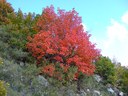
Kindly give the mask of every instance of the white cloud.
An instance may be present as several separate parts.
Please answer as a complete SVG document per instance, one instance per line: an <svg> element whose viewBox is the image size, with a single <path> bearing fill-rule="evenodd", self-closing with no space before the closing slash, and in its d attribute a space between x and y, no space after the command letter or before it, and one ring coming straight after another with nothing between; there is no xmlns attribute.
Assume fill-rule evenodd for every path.
<svg viewBox="0 0 128 96"><path fill-rule="evenodd" d="M123 15L122 18L123 18L122 21L124 22L120 23L117 21L113 19L111 19L111 26L110 24L107 28L107 36L108 36L106 40L104 40L102 48L102 54L106 56L106 55L110 57L112 59L114 57L116 57L119 62L122 62L120 63L124 66L128 66L128 30L127 25L123 24L126 23L128 24L128 17L126 20L126 18L128 15L127 13Z"/></svg>
<svg viewBox="0 0 128 96"><path fill-rule="evenodd" d="M107 39L104 38L104 39L93 37L92 40L92 41L96 42L98 46L97 47L101 49L101 52L103 56L109 56L111 59L116 58L119 63L120 61L123 66L128 66L128 12L125 13L127 14L124 14L121 18L122 22L118 22L117 20L111 19L110 22L111 24L110 25L105 28L107 28L106 32L107 36Z"/></svg>
<svg viewBox="0 0 128 96"><path fill-rule="evenodd" d="M111 22L112 25L108 26L107 30L108 38L111 40L116 40L116 39L120 41L124 41L126 39L127 35L127 31L126 27L122 24L112 19Z"/></svg>
<svg viewBox="0 0 128 96"><path fill-rule="evenodd" d="M128 24L128 12L126 12L122 17L122 21L127 24Z"/></svg>

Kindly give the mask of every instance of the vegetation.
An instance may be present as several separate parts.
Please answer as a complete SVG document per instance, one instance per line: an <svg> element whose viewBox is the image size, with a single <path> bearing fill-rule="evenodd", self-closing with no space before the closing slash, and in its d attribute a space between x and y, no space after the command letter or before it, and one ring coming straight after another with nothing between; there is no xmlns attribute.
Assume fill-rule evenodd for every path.
<svg viewBox="0 0 128 96"><path fill-rule="evenodd" d="M127 93L128 85L128 68L123 66L122 67L120 63L116 61L117 62L112 62L109 57L101 56L97 62L95 62L96 68L96 69L95 73L99 75L103 78L103 82L106 86L108 84L112 84L112 85L117 87L118 89L122 90L122 91Z"/></svg>
<svg viewBox="0 0 128 96"><path fill-rule="evenodd" d="M7 95L7 91L5 86L6 86L4 81L1 81L0 79L0 96L6 96Z"/></svg>
<svg viewBox="0 0 128 96"><path fill-rule="evenodd" d="M58 10L58 14L54 12L53 6L45 8L42 13L42 15L37 14L33 13L22 13L22 10L19 9L18 12L14 12L12 6L4 0L0 0L0 60L0 96L77 96L77 91L81 91L82 95L82 90L86 91L87 95L91 96L95 95L93 90L99 90L103 96L113 96L107 92L107 87L104 85L111 84L122 91L128 94L127 92L128 86L128 68L122 66L118 63L114 63L107 57L102 56L98 58L100 55L99 50L95 48L95 45L90 42L89 39L90 35L86 32L85 33L81 24L82 22L78 14L74 9L68 12L62 10ZM97 83L93 76L95 70L95 74L99 74L103 78L102 83Z"/></svg>
<svg viewBox="0 0 128 96"><path fill-rule="evenodd" d="M121 90L125 92L127 92L128 86L128 68L127 67L123 67L119 64L121 63L117 63L115 66L115 71L116 69L115 74L116 82L115 82L117 87Z"/></svg>
<svg viewBox="0 0 128 96"><path fill-rule="evenodd" d="M58 9L58 14L55 13L54 10L53 6L52 6L44 9L42 14L40 18L38 20L36 25L37 35L36 33L33 37L29 37L29 42L27 43L27 47L28 49L36 59L38 64L38 66L42 66L42 73L46 73L48 75L59 79L60 80L66 79L66 80L70 79L68 80L74 79L74 78L79 80L82 76L81 74L92 75L95 69L94 64L93 66L92 61L97 59L100 55L99 50L95 48L95 45L90 42L89 39L90 35L87 34L87 32L84 32L83 27L81 24L82 23L80 17L79 17L77 12L73 9L72 11L66 12L63 10ZM50 63L45 63L48 62Z"/></svg>
<svg viewBox="0 0 128 96"><path fill-rule="evenodd" d="M101 56L97 62L95 62L96 68L96 69L95 73L100 75L104 80L105 85L106 84L109 83L114 84L115 82L114 78L112 77L115 76L115 70L114 65L111 60L107 57Z"/></svg>
<svg viewBox="0 0 128 96"><path fill-rule="evenodd" d="M11 21L7 18L8 14L15 12L14 11L12 7L9 3L6 2L6 0L0 0L0 25L5 24L11 23L9 22Z"/></svg>

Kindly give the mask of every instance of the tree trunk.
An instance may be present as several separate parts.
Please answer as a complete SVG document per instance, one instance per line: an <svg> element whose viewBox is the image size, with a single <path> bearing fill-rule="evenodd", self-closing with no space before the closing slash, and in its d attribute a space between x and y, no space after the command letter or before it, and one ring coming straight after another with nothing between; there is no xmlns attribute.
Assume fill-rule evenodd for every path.
<svg viewBox="0 0 128 96"><path fill-rule="evenodd" d="M83 79L83 76L82 75L78 78L77 83L77 91L80 95L80 91L82 86Z"/></svg>

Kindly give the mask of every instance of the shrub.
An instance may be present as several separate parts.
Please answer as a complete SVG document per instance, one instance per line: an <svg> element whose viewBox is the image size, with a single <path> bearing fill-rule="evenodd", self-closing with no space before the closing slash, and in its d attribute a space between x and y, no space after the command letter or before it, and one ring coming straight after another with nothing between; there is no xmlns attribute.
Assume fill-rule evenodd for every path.
<svg viewBox="0 0 128 96"><path fill-rule="evenodd" d="M5 82L0 80L0 96L7 96L7 93L6 86Z"/></svg>
<svg viewBox="0 0 128 96"><path fill-rule="evenodd" d="M128 88L128 68L123 66L120 65L122 64L116 64L115 66L116 74L115 72L116 81L116 85L119 89L128 94L127 90Z"/></svg>
<svg viewBox="0 0 128 96"><path fill-rule="evenodd" d="M37 68L35 64L26 64L25 66L21 66L13 61L12 59L12 61L5 59L2 60L3 64L0 65L0 79L4 81L9 83L11 85L5 90L7 90L7 94L10 96L38 96L45 95L50 96L58 96L56 95L55 95L57 90L57 88L55 85L54 87L52 86L46 87L48 86L43 86L42 82L41 81L39 82L38 78L38 74L40 69ZM1 91L3 92L0 88L0 93ZM4 96L5 95L0 95L0 96Z"/></svg>
<svg viewBox="0 0 128 96"><path fill-rule="evenodd" d="M109 83L114 84L115 82L114 78L113 78L115 75L115 70L114 65L108 57L101 56L98 61L95 62L96 68L96 69L95 73L100 75L103 79L105 84Z"/></svg>

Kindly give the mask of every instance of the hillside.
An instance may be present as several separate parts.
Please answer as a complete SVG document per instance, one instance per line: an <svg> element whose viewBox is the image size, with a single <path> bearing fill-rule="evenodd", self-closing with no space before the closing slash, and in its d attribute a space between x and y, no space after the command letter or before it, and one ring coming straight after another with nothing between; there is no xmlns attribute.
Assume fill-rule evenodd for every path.
<svg viewBox="0 0 128 96"><path fill-rule="evenodd" d="M51 59L53 51L49 51L49 54L42 55L40 65L38 65L37 53L34 53L37 55L33 55L32 51L33 52L39 52L35 50L37 49L28 50L27 44L32 42L27 38L37 36L37 30L39 30L42 26L42 30L43 30L47 31L45 23L49 22L50 22L51 25L47 25L50 27L53 23L51 23L49 19L44 23L40 23L43 25L38 25L38 22L43 19L41 17L45 12L40 15L39 14L31 13L30 12L25 14L19 9L19 11L15 12L10 4L5 1L7 0L1 0L0 3L0 10L2 10L0 13L0 96L128 96L128 68L123 66L118 62L112 62L108 57L100 55L101 56L97 55L99 51L95 50L92 50L93 47L90 48L93 54L96 51L97 54L90 55L90 53L87 54L85 62L89 60L94 60L89 58L95 58L96 56L100 57L94 62L91 63L94 63L86 66L89 66L88 72L85 66L82 66L83 68L85 67L85 69L81 69L80 75L83 78L79 80L80 76L74 79L74 74L76 71L77 66L74 66L75 64L70 65L71 69L69 68L67 73L61 68L57 66L58 70L56 71L64 73L62 75L63 79L59 79L58 77L50 76L49 73L42 71L42 65L45 69L44 65L48 65L52 63L58 63L59 59L58 61ZM55 29L60 28L60 23L55 23L55 25L59 24L58 25ZM63 62L59 62L59 64L64 62L65 58L63 57L62 56ZM70 41L67 42L73 42L73 40L66 38ZM75 28L77 29L74 30L78 30L76 27L80 24L77 23ZM46 36L48 35L44 34L40 39ZM93 67L94 69L93 64L96 68L94 72L93 71ZM73 54L72 52L71 57L73 57L74 53ZM76 59L79 61L78 58L75 58L74 63ZM62 24L62 26L67 26L63 24ZM88 48L84 48L88 50L90 49ZM77 38L75 34L74 37ZM39 43L37 41L35 44ZM87 74L82 74L85 72ZM81 38L82 38L81 34L83 33L80 34ZM79 47L77 46L76 50ZM38 38L36 40L40 38L38 36ZM43 49L46 51L48 50ZM77 51L80 53L82 52ZM83 35L86 36L86 34ZM74 41L76 40L75 38ZM75 49L74 47L73 50Z"/></svg>

